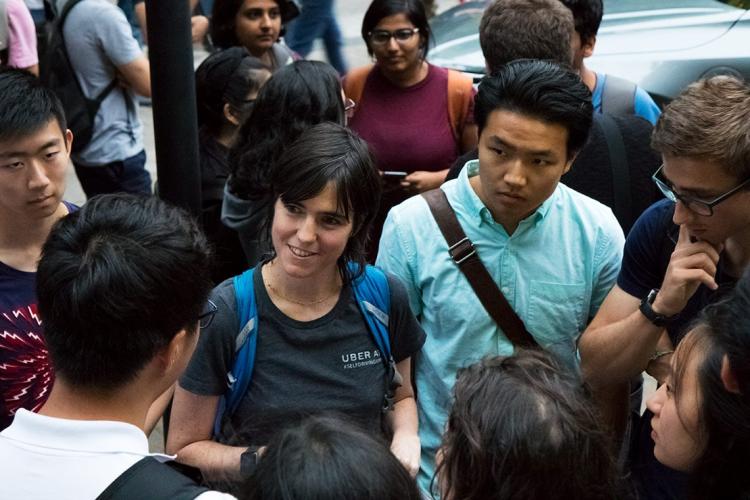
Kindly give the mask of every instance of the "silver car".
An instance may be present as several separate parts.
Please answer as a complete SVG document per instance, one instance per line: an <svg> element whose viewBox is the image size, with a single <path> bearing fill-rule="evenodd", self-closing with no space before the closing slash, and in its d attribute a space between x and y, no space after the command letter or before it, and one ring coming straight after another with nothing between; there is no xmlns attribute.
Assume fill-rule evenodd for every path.
<svg viewBox="0 0 750 500"><path fill-rule="evenodd" d="M598 33L594 56L587 60L587 66L596 71L619 76L635 82L649 92L660 105L674 98L687 84L702 77L718 74L732 74L750 81L750 0L604 0L604 17ZM430 50L429 57L432 63L470 73L478 81L484 73L484 61L479 44L477 29L487 1L472 1L451 9L434 18L432 24L436 46Z"/></svg>

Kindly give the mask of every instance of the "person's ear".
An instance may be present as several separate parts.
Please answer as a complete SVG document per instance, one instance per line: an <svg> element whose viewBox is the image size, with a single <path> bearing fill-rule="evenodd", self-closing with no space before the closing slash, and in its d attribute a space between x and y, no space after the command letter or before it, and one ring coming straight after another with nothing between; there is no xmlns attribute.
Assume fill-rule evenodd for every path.
<svg viewBox="0 0 750 500"><path fill-rule="evenodd" d="M741 393L737 379L732 369L728 356L724 355L722 360L721 371L720 376L725 389L729 392L737 394Z"/></svg>
<svg viewBox="0 0 750 500"><path fill-rule="evenodd" d="M174 336L168 344L161 349L157 356L160 364L159 366L163 373L169 372L177 364L179 364L184 351L189 342L188 338L189 334L186 329L182 329Z"/></svg>
<svg viewBox="0 0 750 500"><path fill-rule="evenodd" d="M569 172L578 154L578 151L576 151L567 159L563 170L563 175Z"/></svg>
<svg viewBox="0 0 750 500"><path fill-rule="evenodd" d="M71 130L70 129L66 129L64 136L65 138L66 150L68 154L70 154L72 150L73 134Z"/></svg>
<svg viewBox="0 0 750 500"><path fill-rule="evenodd" d="M223 114L226 120L233 124L235 126L240 126L240 120L239 116L235 115L232 107L229 103L225 103L223 109Z"/></svg>
<svg viewBox="0 0 750 500"><path fill-rule="evenodd" d="M596 35L593 35L586 40L581 42L581 53L584 59L592 56L595 48L596 40Z"/></svg>

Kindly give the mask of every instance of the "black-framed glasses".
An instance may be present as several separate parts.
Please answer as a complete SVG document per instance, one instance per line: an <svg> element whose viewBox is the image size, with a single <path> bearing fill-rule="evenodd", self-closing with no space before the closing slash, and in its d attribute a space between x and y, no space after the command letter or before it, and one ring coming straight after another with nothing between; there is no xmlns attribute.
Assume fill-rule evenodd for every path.
<svg viewBox="0 0 750 500"><path fill-rule="evenodd" d="M652 176L652 179L665 197L673 202L679 201L687 208L698 215L707 216L713 216L713 208L739 191L750 183L750 179L746 180L727 192L711 200L705 200L676 193L671 185L660 175L664 166L663 163Z"/></svg>
<svg viewBox="0 0 750 500"><path fill-rule="evenodd" d="M214 302L209 299L207 303L203 313L198 316L199 324L199 328L203 329L207 328L211 323L218 309Z"/></svg>
<svg viewBox="0 0 750 500"><path fill-rule="evenodd" d="M419 28L404 28L393 31L383 30L375 30L367 34L371 42L376 45L384 45L388 43L393 37L397 43L402 44L408 42L413 36L419 32Z"/></svg>

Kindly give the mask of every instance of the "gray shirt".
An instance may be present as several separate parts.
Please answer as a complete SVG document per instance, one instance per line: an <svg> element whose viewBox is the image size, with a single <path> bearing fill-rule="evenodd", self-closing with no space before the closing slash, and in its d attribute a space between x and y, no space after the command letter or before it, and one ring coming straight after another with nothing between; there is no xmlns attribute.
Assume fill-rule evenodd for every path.
<svg viewBox="0 0 750 500"><path fill-rule="evenodd" d="M76 5L67 17L64 27L64 36L69 57L85 95L94 100L116 77L116 67L133 62L143 55L124 14L120 9L105 0L85 0ZM130 89L124 89L118 86L110 92L101 105L94 121L94 131L91 141L84 150L74 155L74 162L89 166L95 166L123 160L134 156L144 149L142 137L142 125L138 117L135 93ZM63 0L58 3L59 13L67 2Z"/></svg>

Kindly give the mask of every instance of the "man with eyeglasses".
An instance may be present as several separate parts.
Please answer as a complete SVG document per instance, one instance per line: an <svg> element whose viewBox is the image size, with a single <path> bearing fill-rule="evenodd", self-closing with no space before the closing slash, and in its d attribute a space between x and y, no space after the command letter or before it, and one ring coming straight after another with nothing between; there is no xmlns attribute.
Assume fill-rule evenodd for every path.
<svg viewBox="0 0 750 500"><path fill-rule="evenodd" d="M36 280L40 315L44 318L44 333L56 377L48 399L37 414L20 408L10 426L0 433L0 478L3 498L135 498L168 499L174 498L229 499L234 497L206 490L165 464L172 457L150 453L145 432L151 404L174 383L187 365L198 339L200 325L207 325L217 308L206 300L211 289L209 248L205 238L190 215L156 198L121 194L99 196L57 222L43 247Z"/></svg>
<svg viewBox="0 0 750 500"><path fill-rule="evenodd" d="M589 384L600 394L622 394L621 385L644 370L663 384L672 353L686 331L686 327L707 304L715 301L732 288L750 261L750 91L750 86L734 78L719 76L694 83L667 107L657 123L652 139L652 147L662 154L663 164L652 178L667 199L655 203L639 219L628 236L618 282L579 341L582 371ZM683 476L657 463L654 458L649 425L651 414L647 411L634 431L637 438L631 451L632 469L643 498L682 498Z"/></svg>

